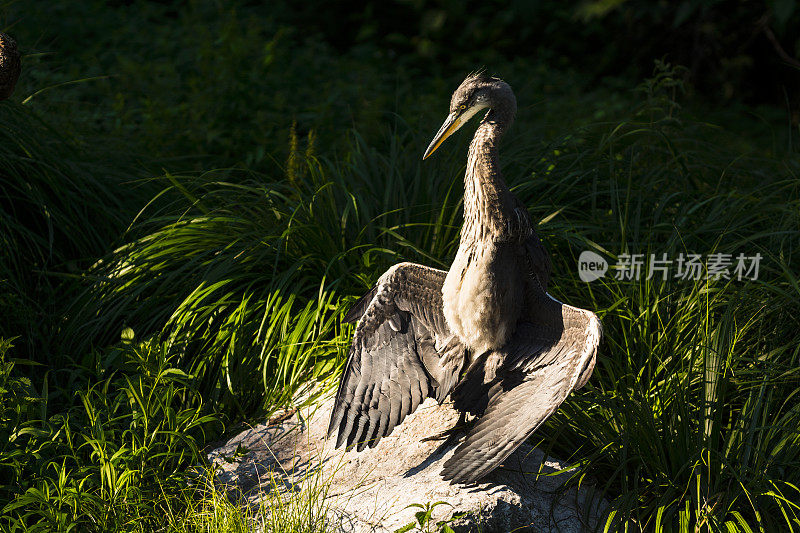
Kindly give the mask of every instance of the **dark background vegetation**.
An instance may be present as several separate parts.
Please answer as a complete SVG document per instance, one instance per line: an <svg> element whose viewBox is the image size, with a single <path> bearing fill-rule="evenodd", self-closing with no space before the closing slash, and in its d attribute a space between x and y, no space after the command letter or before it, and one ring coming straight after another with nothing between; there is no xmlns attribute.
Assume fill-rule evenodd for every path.
<svg viewBox="0 0 800 533"><path fill-rule="evenodd" d="M93 117L94 124L145 142L148 153L185 159L197 155L225 156L225 161L240 162L242 156L258 159L254 144L260 139L287 135L290 123L296 120L301 134L328 118L359 124L415 103L396 100L412 91L424 102L433 88L450 87L463 72L502 65L508 78L521 69L516 85L544 83L537 94L583 92L603 86L623 95L652 72L655 58L688 68L682 75L690 101L719 109L766 105L779 110L785 120L796 127L799 104L800 11L791 0L755 1L699 1L495 2L429 2L409 0L352 5L320 2L272 3L125 2L27 3L25 9L12 2L13 28L30 53L22 92L40 90L53 84L100 77L78 87L64 86L49 100ZM529 75L532 66L571 74L567 83ZM248 144L222 127L234 122L252 131ZM219 108L200 118L197 103L214 98ZM156 130L181 117L184 126L168 134ZM291 92L283 90L296 75L306 80Z"/></svg>
<svg viewBox="0 0 800 533"><path fill-rule="evenodd" d="M798 351L798 151L800 135L800 4L792 0L508 2L401 0L360 2L139 1L0 1L0 29L18 39L24 70L14 96L0 106L0 353L4 353L0 375L0 528L13 529L152 530L184 524L196 499L185 473L206 443L284 407L303 383L334 378L346 351L348 333L340 314L390 263L405 258L445 268L454 253L460 218L460 180L468 131L422 166L419 156L444 116L450 93L466 73L481 67L510 81L520 102L519 118L503 146L504 172L533 215L556 263L558 296L598 311L607 329L600 364L587 390L571 399L542 435L544 446L582 466L579 474L601 479L617 514L608 516L611 527L745 530L750 526L798 528ZM612 257L624 251L762 253L768 258L760 283L615 283L587 286L576 279L575 256L588 247Z"/></svg>

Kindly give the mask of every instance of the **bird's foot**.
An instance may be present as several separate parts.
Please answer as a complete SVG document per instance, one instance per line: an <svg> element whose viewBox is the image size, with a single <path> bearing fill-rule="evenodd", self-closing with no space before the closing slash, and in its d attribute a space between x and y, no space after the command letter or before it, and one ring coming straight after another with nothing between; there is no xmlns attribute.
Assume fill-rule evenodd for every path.
<svg viewBox="0 0 800 533"><path fill-rule="evenodd" d="M447 439L451 438L461 431L460 430L465 428L465 426L457 425L449 429L440 433L421 439L421 442L438 441Z"/></svg>
<svg viewBox="0 0 800 533"><path fill-rule="evenodd" d="M466 413L461 413L459 419L453 427L440 433L421 439L422 442L445 440L449 441L460 434L462 430L468 429L469 425L466 419Z"/></svg>

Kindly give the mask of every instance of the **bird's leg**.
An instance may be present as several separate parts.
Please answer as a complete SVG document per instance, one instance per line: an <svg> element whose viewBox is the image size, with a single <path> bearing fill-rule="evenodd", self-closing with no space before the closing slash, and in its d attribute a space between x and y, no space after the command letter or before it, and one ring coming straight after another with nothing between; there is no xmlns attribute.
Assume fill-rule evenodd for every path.
<svg viewBox="0 0 800 533"><path fill-rule="evenodd" d="M458 420L454 426L443 432L421 439L421 442L444 440L449 441L459 434L460 430L467 428L467 416L466 412L461 412Z"/></svg>

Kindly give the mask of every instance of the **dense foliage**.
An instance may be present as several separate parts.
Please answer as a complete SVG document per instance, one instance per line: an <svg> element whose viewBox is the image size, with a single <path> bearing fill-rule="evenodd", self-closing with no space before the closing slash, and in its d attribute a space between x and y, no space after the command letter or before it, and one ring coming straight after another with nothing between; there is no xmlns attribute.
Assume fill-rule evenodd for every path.
<svg viewBox="0 0 800 533"><path fill-rule="evenodd" d="M574 482L597 488L610 503L603 523L611 530L800 531L800 314L800 159L792 113L777 107L712 106L686 89L693 82L707 96L730 83L731 95L770 101L740 82L754 70L717 70L704 81L692 71L656 59L663 43L698 30L719 36L720 65L737 23L767 14L776 36L791 53L794 2L724 3L587 2L576 7L542 1L524 12L487 3L398 2L385 11L370 2L357 14L328 3L262 6L194 0L186 3L28 2L0 4L0 29L14 33L25 53L23 74L15 96L0 108L0 530L245 531L255 519L272 530L324 531L324 479L314 492L276 500L251 515L243 514L203 476L201 447L243 421L258 420L289 404L298 387L337 376L351 331L340 315L392 263L406 259L446 268L457 247L467 130L423 164L419 157L446 111L447 97L465 72L484 62L513 85L521 107L500 155L507 180L529 210L554 260L553 293L559 299L597 311L606 333L595 375L535 436L549 452L576 462ZM580 281L577 256L590 249L614 264L626 254L762 255L758 279L650 277ZM766 49L738 50L774 73ZM674 30L661 40L646 35L667 19ZM621 70L627 40L634 42L637 57ZM560 33L565 28L583 28L585 39ZM626 36L599 47L613 32ZM523 47L531 53L503 59ZM598 78L610 69L623 77Z"/></svg>
<svg viewBox="0 0 800 533"><path fill-rule="evenodd" d="M278 10L289 23L318 32L339 49L377 43L399 62L422 73L455 64L469 70L477 63L495 64L508 58L545 59L561 66L578 68L587 84L610 74L643 77L650 73L654 58L662 58L688 66L686 77L701 93L714 99L735 97L783 104L788 97L796 111L799 107L800 27L800 7L795 0L688 0L660 1L644 0L516 1L508 2L477 0L422 0L383 2L373 0L362 3L363 9L347 9L342 4L318 1L290 3Z"/></svg>

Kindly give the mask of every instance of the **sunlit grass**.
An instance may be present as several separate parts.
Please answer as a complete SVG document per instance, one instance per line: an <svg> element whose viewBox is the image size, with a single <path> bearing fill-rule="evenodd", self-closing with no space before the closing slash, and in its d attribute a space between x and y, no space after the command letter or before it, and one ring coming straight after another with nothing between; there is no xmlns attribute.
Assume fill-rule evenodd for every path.
<svg viewBox="0 0 800 533"><path fill-rule="evenodd" d="M73 407L51 414L48 409L48 380L46 375L41 390L32 389L30 380L14 376L14 363L4 359L8 345L3 346L2 400L3 436L0 463L4 481L1 487L4 503L0 527L9 531L128 530L135 519L146 530L159 520L159 502L153 499L158 490L177 491L186 486L188 468L200 459L199 444L219 430L220 422L197 391L195 378L174 366L164 346L150 342L133 343L130 332L124 332L128 340L98 359L97 374L74 392L78 401Z"/></svg>
<svg viewBox="0 0 800 533"><path fill-rule="evenodd" d="M218 483L213 474L213 470L208 470L196 480L192 486L176 494L162 492L160 496L165 513L164 530L175 533L247 533L255 530L267 533L327 533L337 531L333 517L328 515L329 507L327 500L330 484L319 469L288 485L283 478L272 475L261 489L262 498L258 500L247 500L233 487L227 487Z"/></svg>

